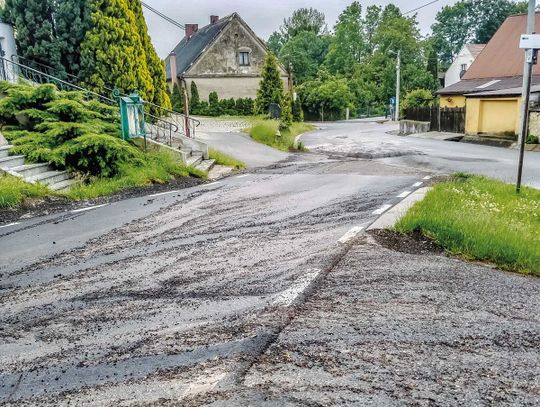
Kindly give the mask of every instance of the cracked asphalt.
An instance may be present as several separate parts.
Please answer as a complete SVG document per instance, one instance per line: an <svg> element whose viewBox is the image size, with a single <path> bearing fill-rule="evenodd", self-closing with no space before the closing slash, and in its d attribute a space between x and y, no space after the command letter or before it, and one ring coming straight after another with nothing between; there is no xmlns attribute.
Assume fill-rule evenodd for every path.
<svg viewBox="0 0 540 407"><path fill-rule="evenodd" d="M353 227L366 227L378 217L373 212L385 204L397 203L399 194L433 171L378 160L361 159L320 151L316 154L294 154L239 176L159 195L127 199L85 212L55 214L0 229L0 405L183 405L539 405L539 280L506 273L432 254L408 254L386 249L366 234L344 245L337 241ZM315 141L325 130L312 134Z"/></svg>

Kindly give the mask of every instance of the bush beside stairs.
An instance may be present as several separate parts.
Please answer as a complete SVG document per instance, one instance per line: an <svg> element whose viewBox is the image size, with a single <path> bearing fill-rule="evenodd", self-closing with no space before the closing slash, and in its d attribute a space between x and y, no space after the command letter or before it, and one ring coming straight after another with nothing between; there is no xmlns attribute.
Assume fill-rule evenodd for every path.
<svg viewBox="0 0 540 407"><path fill-rule="evenodd" d="M21 178L30 183L39 183L47 185L52 191L67 191L75 181L68 171L59 171L55 170L47 163L41 163L25 164L25 156L21 155L9 155L10 151L13 146L9 145L0 146L0 170L17 177Z"/></svg>

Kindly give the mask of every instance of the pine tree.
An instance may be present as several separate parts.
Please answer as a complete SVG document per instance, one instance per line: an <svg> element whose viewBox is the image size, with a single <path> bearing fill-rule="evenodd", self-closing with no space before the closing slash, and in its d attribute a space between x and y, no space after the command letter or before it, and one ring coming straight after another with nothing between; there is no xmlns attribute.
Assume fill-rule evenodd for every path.
<svg viewBox="0 0 540 407"><path fill-rule="evenodd" d="M293 121L296 122L303 122L304 120L304 114L301 101L299 97L296 97L296 99L293 103L292 105L292 109Z"/></svg>
<svg viewBox="0 0 540 407"><path fill-rule="evenodd" d="M172 109L178 112L184 112L184 99L182 94L182 90L178 85L174 85L174 87L171 98Z"/></svg>
<svg viewBox="0 0 540 407"><path fill-rule="evenodd" d="M268 53L265 60L262 70L262 79L260 83L255 104L256 112L262 114L267 114L269 111L270 104L276 104L281 105L284 97L284 90L277 58L272 53Z"/></svg>
<svg viewBox="0 0 540 407"><path fill-rule="evenodd" d="M18 52L21 57L43 64L48 65L63 72L61 61L61 51L59 45L56 41L55 37L53 17L53 7L52 0L7 0L5 4L5 18L13 24L16 29L16 39L18 48Z"/></svg>
<svg viewBox="0 0 540 407"><path fill-rule="evenodd" d="M87 32L81 47L81 75L85 83L91 90L104 93L105 86L113 86L126 93L138 90L142 98L146 100L153 100L153 81L148 68L145 53L137 27L135 14L129 9L127 0L91 0L91 29Z"/></svg>
<svg viewBox="0 0 540 407"><path fill-rule="evenodd" d="M191 112L194 114L198 114L199 109L201 102L199 93L198 88L195 81L192 81L190 86L191 94Z"/></svg>
<svg viewBox="0 0 540 407"><path fill-rule="evenodd" d="M78 76L80 69L80 48L86 33L90 27L90 4L89 0L56 0L54 9L55 29L55 40L61 52L61 64L68 73Z"/></svg>
<svg viewBox="0 0 540 407"><path fill-rule="evenodd" d="M148 28L143 14L141 0L128 0L131 9L135 15L137 28L139 34L146 58L146 62L153 84L153 92L152 96L149 100L155 104L169 110L171 107L171 102L167 96L166 91L167 86L166 81L165 67L163 61L159 58L148 33Z"/></svg>

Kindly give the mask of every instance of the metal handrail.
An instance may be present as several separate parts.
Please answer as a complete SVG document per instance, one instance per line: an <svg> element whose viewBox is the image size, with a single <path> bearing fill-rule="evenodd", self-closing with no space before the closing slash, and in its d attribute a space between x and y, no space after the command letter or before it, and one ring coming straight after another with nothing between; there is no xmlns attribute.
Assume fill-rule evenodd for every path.
<svg viewBox="0 0 540 407"><path fill-rule="evenodd" d="M12 62L19 64L21 60L28 62L24 66L30 67L30 64L39 66L49 71L59 73L60 71L58 69L42 63L14 54L11 57ZM144 104L160 109L165 112L169 114L179 115L180 116L191 121L195 124L195 127L199 127L202 123L196 119L174 110L165 108L152 102L142 100ZM77 83L81 83L82 79L75 75L63 72L67 77L77 81ZM105 86L104 87L105 90L112 94L115 90ZM120 92L120 95L125 97L129 95Z"/></svg>

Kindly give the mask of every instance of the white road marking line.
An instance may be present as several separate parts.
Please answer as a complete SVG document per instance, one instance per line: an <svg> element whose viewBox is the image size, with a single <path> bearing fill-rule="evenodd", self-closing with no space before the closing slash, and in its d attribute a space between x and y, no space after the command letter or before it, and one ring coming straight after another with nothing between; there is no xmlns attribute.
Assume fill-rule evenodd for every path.
<svg viewBox="0 0 540 407"><path fill-rule="evenodd" d="M377 215L381 215L382 214L392 207L392 205L388 205L390 204L386 205L385 205L378 209L373 212L373 214Z"/></svg>
<svg viewBox="0 0 540 407"><path fill-rule="evenodd" d="M245 175L240 175L236 177L238 178L243 178L248 177L251 175L249 174L243 174Z"/></svg>
<svg viewBox="0 0 540 407"><path fill-rule="evenodd" d="M348 231L345 235L338 240L338 242L344 244L346 243L357 236L364 228L365 227L354 227Z"/></svg>
<svg viewBox="0 0 540 407"><path fill-rule="evenodd" d="M301 276L297 283L288 289L280 293L272 303L272 305L277 306L281 306L288 307L292 305L296 300L311 284L320 274L323 270L311 270L302 276Z"/></svg>
<svg viewBox="0 0 540 407"><path fill-rule="evenodd" d="M12 226L15 226L20 224L20 222L14 222L12 223L1 226L0 225L0 229L5 228Z"/></svg>
<svg viewBox="0 0 540 407"><path fill-rule="evenodd" d="M409 191L404 191L404 192L398 195L397 198L404 198L411 194L413 192Z"/></svg>
<svg viewBox="0 0 540 407"><path fill-rule="evenodd" d="M221 181L217 181L217 182L210 183L205 185L206 187L211 186L213 186L221 183Z"/></svg>
<svg viewBox="0 0 540 407"><path fill-rule="evenodd" d="M171 191L159 193L154 194L146 196L149 197L157 197L167 195L178 193L181 192L178 190L174 190L176 191Z"/></svg>
<svg viewBox="0 0 540 407"><path fill-rule="evenodd" d="M433 178L431 176L427 176L422 179L427 180L429 180Z"/></svg>
<svg viewBox="0 0 540 407"><path fill-rule="evenodd" d="M413 187L419 187L423 185L423 182L418 182L414 184L413 183Z"/></svg>
<svg viewBox="0 0 540 407"><path fill-rule="evenodd" d="M89 211L95 209L96 209L107 206L109 204L101 204L103 205L98 205L90 207L74 210L71 211L71 213L79 213Z"/></svg>

